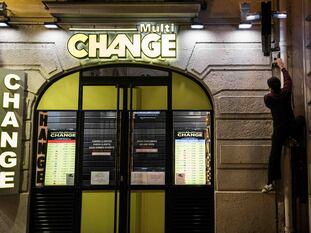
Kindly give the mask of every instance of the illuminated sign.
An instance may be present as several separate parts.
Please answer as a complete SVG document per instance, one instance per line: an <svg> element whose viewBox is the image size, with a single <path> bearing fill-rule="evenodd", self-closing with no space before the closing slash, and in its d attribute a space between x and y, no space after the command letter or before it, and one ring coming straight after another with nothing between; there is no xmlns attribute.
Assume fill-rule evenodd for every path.
<svg viewBox="0 0 311 233"><path fill-rule="evenodd" d="M1 133L0 138L0 194L15 194L19 192L21 149L23 118L23 98L24 92L25 74L21 72L7 70L5 69L0 69L0 101L1 105L0 112Z"/></svg>
<svg viewBox="0 0 311 233"><path fill-rule="evenodd" d="M159 58L163 59L176 58L176 30L174 24L159 24L155 25L149 24L140 24L139 29L139 33L130 33L132 34L118 33L92 34L85 34L81 33L75 34L70 38L67 45L69 53L76 58L82 59L83 58L111 58L115 56L119 58L126 58L129 56L133 58L141 58L144 56L152 59Z"/></svg>
<svg viewBox="0 0 311 233"><path fill-rule="evenodd" d="M40 111L42 112L39 112L38 123L38 131L37 152L37 159L36 166L37 164L36 171L36 186L41 188L44 184L45 165L47 148L48 130L47 121L48 123L48 112L44 111Z"/></svg>

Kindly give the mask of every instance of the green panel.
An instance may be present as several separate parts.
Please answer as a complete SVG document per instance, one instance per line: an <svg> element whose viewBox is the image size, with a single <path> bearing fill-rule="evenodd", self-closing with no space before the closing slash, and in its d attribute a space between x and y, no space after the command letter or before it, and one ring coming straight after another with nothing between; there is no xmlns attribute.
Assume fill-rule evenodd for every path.
<svg viewBox="0 0 311 233"><path fill-rule="evenodd" d="M131 196L131 226L130 233L164 233L165 225L165 191L132 191Z"/></svg>
<svg viewBox="0 0 311 233"><path fill-rule="evenodd" d="M116 110L117 108L117 88L114 86L84 86L83 89L83 110ZM122 89L120 89L120 110L122 106L121 101L122 103L122 97L121 93Z"/></svg>
<svg viewBox="0 0 311 233"><path fill-rule="evenodd" d="M60 79L54 83L46 90L41 99L38 106L38 110L78 110L78 102L79 80L79 72L76 73L72 74Z"/></svg>
<svg viewBox="0 0 311 233"><path fill-rule="evenodd" d="M134 88L133 95L133 106L133 110L166 110L167 108L167 87L165 86L138 86Z"/></svg>
<svg viewBox="0 0 311 233"><path fill-rule="evenodd" d="M196 83L190 79L182 75L173 72L172 89L172 108L175 110L185 109L198 110L212 110L212 106L210 101L208 97L202 88Z"/></svg>
<svg viewBox="0 0 311 233"><path fill-rule="evenodd" d="M114 191L83 191L82 196L81 224L81 233L112 233L114 230L114 205L115 195Z"/></svg>

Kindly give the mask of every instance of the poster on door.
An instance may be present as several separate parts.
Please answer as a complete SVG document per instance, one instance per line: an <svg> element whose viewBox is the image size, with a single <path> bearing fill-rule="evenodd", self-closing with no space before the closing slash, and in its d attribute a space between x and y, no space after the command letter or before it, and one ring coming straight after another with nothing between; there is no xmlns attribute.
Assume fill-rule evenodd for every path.
<svg viewBox="0 0 311 233"><path fill-rule="evenodd" d="M97 138L96 139L92 139L91 144L89 147L90 155L95 156L111 156L113 153L114 147L113 142L114 144L113 140L109 139L105 139Z"/></svg>
<svg viewBox="0 0 311 233"><path fill-rule="evenodd" d="M176 131L175 134L175 184L180 185L199 185L206 184L206 149L205 142L204 131L190 130L185 130L183 131Z"/></svg>
<svg viewBox="0 0 311 233"><path fill-rule="evenodd" d="M45 185L74 185L75 156L76 134L75 130L66 129L62 130L48 130L48 140L46 160L45 177Z"/></svg>

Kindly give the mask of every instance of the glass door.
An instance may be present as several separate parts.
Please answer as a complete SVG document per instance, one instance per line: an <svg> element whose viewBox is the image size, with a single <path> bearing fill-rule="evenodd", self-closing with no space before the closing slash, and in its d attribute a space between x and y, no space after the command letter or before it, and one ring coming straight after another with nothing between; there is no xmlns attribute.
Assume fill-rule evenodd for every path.
<svg viewBox="0 0 311 233"><path fill-rule="evenodd" d="M82 85L82 109L81 113L83 121L80 132L83 136L80 145L82 153L80 157L82 164L80 180L82 184L81 233L160 233L164 233L165 203L165 177L167 149L166 141L167 104L168 88L164 85L150 85L138 86L139 82L135 78L113 85Z"/></svg>

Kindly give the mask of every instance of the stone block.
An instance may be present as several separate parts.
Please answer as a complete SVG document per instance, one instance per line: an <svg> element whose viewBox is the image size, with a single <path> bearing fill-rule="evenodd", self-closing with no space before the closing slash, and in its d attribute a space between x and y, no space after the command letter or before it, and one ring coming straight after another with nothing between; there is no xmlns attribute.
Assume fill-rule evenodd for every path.
<svg viewBox="0 0 311 233"><path fill-rule="evenodd" d="M188 49L180 49L176 51L177 53L177 58L170 63L170 65L177 68L182 70L186 70L189 60L190 59L192 50Z"/></svg>
<svg viewBox="0 0 311 233"><path fill-rule="evenodd" d="M38 70L27 70L27 91L32 93L33 94L39 94L38 92L39 90L43 85L46 81L45 77L43 77L40 71L40 69L36 69ZM30 98L32 97L30 96L29 96Z"/></svg>
<svg viewBox="0 0 311 233"><path fill-rule="evenodd" d="M23 194L15 195L1 196L0 201L0 232L3 233L23 233L27 232L26 225L27 227L28 206L29 198L29 194L25 193L21 193Z"/></svg>
<svg viewBox="0 0 311 233"><path fill-rule="evenodd" d="M188 70L191 70L198 74L202 75L211 71L215 67L219 69L219 66L226 66L221 69L228 68L237 66L241 66L245 68L252 66L270 66L270 58L262 55L261 43L200 43L195 46L191 59L189 63Z"/></svg>
<svg viewBox="0 0 311 233"><path fill-rule="evenodd" d="M23 140L26 140L27 141L31 139L32 129L32 122L30 121L24 121L24 127Z"/></svg>
<svg viewBox="0 0 311 233"><path fill-rule="evenodd" d="M272 121L270 120L216 120L216 136L218 140L223 139L269 139L271 138L272 130Z"/></svg>
<svg viewBox="0 0 311 233"><path fill-rule="evenodd" d="M39 69L46 77L54 73L57 73L62 71L59 61L55 52L56 48L54 43L26 43L28 42L22 43L17 43L19 44L13 43L8 42L6 43L0 44L0 50L6 56L2 56L1 64L4 66L13 64L16 66L23 66L27 69Z"/></svg>
<svg viewBox="0 0 311 233"><path fill-rule="evenodd" d="M217 140L217 155L218 153L217 162L217 168L266 168L267 166L270 153L271 143L270 139L266 141L260 140L261 141L251 140L252 141L247 140L239 141L240 140L227 141Z"/></svg>
<svg viewBox="0 0 311 233"><path fill-rule="evenodd" d="M31 165L30 167L30 157L32 153L31 154L31 150L30 141L23 141L24 146L23 151L22 165L22 169L26 170L30 169Z"/></svg>
<svg viewBox="0 0 311 233"><path fill-rule="evenodd" d="M276 226L275 217L276 215L274 199L274 194L270 194L264 195L259 192L215 192L216 202L216 211L215 215L216 219L216 228L215 232L220 233L276 233Z"/></svg>
<svg viewBox="0 0 311 233"><path fill-rule="evenodd" d="M217 191L261 191L262 187L266 184L267 178L267 170L265 169L218 169L216 173Z"/></svg>
<svg viewBox="0 0 311 233"><path fill-rule="evenodd" d="M25 92L25 96L26 106L24 110L25 112L24 116L26 119L27 120L31 120L33 116L34 109L36 98L36 97L33 93L29 92Z"/></svg>
<svg viewBox="0 0 311 233"><path fill-rule="evenodd" d="M242 70L244 71L239 70L233 71L235 70L214 70L209 73L204 79L205 84L206 84L214 95L222 91L227 90L232 90L232 91L236 90L240 91L241 90L267 90L268 93L267 79L271 77L271 71L265 70Z"/></svg>
<svg viewBox="0 0 311 233"><path fill-rule="evenodd" d="M29 186L29 170L23 170L21 174L21 192L25 193L28 192Z"/></svg>
<svg viewBox="0 0 311 233"><path fill-rule="evenodd" d="M216 109L215 111L217 115L228 114L264 114L262 113L270 114L270 110L265 106L263 97L268 92L258 91L224 91L214 96L214 101Z"/></svg>

